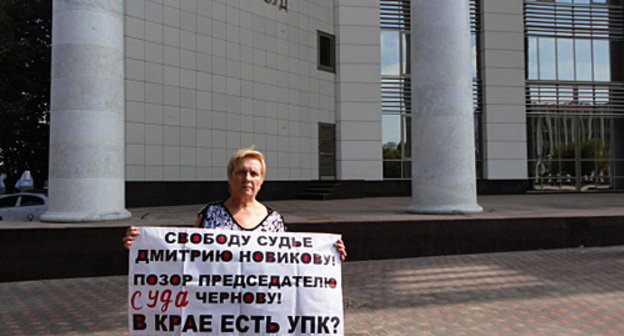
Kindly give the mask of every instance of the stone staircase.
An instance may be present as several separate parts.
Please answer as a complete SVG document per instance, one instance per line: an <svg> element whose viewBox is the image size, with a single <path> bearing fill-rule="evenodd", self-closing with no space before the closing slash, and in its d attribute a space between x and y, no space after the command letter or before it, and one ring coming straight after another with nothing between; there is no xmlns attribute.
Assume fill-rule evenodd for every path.
<svg viewBox="0 0 624 336"><path fill-rule="evenodd" d="M323 200L332 199L333 194L340 185L340 181L335 181L312 181L307 184L302 191L299 196L300 199L317 200Z"/></svg>

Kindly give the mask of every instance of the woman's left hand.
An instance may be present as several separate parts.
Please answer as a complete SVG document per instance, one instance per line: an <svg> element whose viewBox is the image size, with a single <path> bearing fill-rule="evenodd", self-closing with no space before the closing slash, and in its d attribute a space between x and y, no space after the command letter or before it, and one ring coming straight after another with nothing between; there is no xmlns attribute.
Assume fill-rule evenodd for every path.
<svg viewBox="0 0 624 336"><path fill-rule="evenodd" d="M340 256L341 261L343 261L345 260L347 255L346 248L345 244L344 243L340 238L339 241L338 239L334 245L334 246L339 254Z"/></svg>

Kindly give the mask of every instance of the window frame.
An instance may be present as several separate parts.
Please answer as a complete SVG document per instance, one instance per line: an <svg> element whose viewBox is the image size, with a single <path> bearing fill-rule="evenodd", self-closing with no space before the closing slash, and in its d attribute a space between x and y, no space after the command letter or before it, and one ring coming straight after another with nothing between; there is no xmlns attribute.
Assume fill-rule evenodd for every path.
<svg viewBox="0 0 624 336"><path fill-rule="evenodd" d="M324 32L317 29L317 69L320 70L329 72L334 73L336 72L336 50L335 35ZM329 39L329 50L327 51L329 54L329 65L325 64L321 64L324 57L322 57L324 49L323 46L322 39Z"/></svg>

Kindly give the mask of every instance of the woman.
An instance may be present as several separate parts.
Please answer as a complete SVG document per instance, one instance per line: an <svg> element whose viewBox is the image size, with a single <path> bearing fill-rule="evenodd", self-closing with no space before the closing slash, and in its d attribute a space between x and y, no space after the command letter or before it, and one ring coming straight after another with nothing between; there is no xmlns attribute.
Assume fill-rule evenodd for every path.
<svg viewBox="0 0 624 336"><path fill-rule="evenodd" d="M253 149L248 148L239 150L233 154L228 164L227 169L230 197L224 201L211 203L207 205L199 211L193 227L207 228L272 232L282 232L286 230L281 214L257 201L256 197L264 180L266 167L263 154ZM129 227L122 241L125 248L129 249L138 233L136 227ZM342 261L346 258L346 247L340 238L334 245L338 252Z"/></svg>

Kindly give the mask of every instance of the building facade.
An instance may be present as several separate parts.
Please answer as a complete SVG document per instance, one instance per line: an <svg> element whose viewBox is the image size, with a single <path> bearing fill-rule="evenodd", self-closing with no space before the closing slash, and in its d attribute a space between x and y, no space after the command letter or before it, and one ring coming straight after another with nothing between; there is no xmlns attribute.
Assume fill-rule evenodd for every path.
<svg viewBox="0 0 624 336"><path fill-rule="evenodd" d="M509 0L503 1L471 0L470 4L473 57L474 116L477 180L487 191L508 190L564 191L622 190L622 138L620 128L624 101L622 97L622 1L550 0ZM409 1L390 1L381 1L382 57L382 138L384 158L384 179L409 179L411 172L411 119L409 46L410 23Z"/></svg>
<svg viewBox="0 0 624 336"><path fill-rule="evenodd" d="M378 70L379 58L378 24L373 20L378 14L376 1L359 1L347 6L334 1L184 1L178 2L131 0L126 2L125 20L126 116L126 181L180 181L222 180L226 178L224 168L232 152L239 148L253 145L264 153L270 166L267 180L311 180L320 178L361 179L381 179L380 151ZM326 126L339 137L331 158L335 172L319 168L319 128Z"/></svg>
<svg viewBox="0 0 624 336"><path fill-rule="evenodd" d="M98 190L98 184L107 186L104 193L131 206L199 202L222 197L228 158L238 148L252 146L266 154L268 168L265 186L267 198L294 198L313 180L358 181L355 195L408 195L414 168L436 170L412 156L414 150L427 151L411 140L418 138L411 120L423 112L414 109L412 88L421 85L413 70L417 63L411 37L422 18L412 11L418 0L180 0L107 0L103 6L91 6L89 2L54 0L51 163L50 183L52 212L74 212L54 190L80 195L85 188ZM624 174L624 139L621 129L624 109L622 56L623 24L622 0L466 0L472 52L472 134L460 141L474 144L474 178L483 192L567 191L622 190ZM65 136L77 119L76 111L105 111L87 121L101 131ZM91 153L95 147L118 166L86 163L76 153ZM90 94L101 105L71 103ZM449 159L439 167L467 164ZM76 173L75 165L93 167ZM74 188L76 176L82 176L81 184ZM456 45L447 45L451 56ZM85 202L77 195L73 203ZM455 136L447 131L440 138ZM106 136L124 141L107 141ZM111 71L119 76L107 77Z"/></svg>

